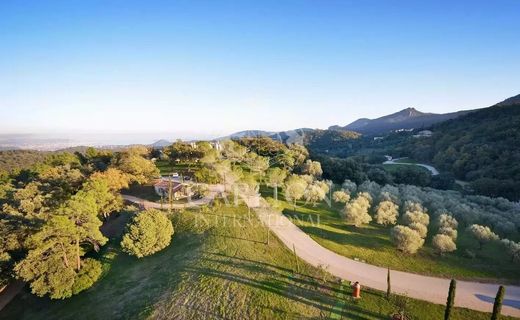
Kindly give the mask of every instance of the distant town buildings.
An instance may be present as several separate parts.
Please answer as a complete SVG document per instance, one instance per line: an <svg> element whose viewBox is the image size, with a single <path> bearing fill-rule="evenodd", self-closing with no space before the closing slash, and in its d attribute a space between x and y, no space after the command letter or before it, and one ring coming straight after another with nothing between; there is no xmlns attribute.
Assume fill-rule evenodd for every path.
<svg viewBox="0 0 520 320"><path fill-rule="evenodd" d="M432 131L428 130L424 130L420 131L412 137L417 138L431 137L433 133Z"/></svg>

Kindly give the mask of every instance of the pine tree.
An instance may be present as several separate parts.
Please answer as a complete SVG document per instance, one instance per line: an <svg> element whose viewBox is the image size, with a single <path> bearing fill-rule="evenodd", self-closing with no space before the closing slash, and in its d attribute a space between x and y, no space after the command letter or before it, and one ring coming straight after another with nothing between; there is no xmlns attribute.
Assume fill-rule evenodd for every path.
<svg viewBox="0 0 520 320"><path fill-rule="evenodd" d="M494 304L493 309L491 320L498 320L500 316L503 300L505 293L505 288L504 286L500 286L497 293Z"/></svg>
<svg viewBox="0 0 520 320"><path fill-rule="evenodd" d="M456 280L454 280L452 279L450 283L449 292L447 300L444 318L444 320L449 320L451 315L451 312L453 308L454 304L456 289Z"/></svg>

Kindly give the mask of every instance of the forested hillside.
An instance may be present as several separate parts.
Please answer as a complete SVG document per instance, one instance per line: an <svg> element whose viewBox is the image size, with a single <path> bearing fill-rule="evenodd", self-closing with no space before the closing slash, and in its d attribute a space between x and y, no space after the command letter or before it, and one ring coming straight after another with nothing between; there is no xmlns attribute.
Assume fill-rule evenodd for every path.
<svg viewBox="0 0 520 320"><path fill-rule="evenodd" d="M3 171L10 172L30 167L36 163L41 162L45 157L48 153L43 152L39 151L29 150L9 150L7 151L0 151L0 172Z"/></svg>
<svg viewBox="0 0 520 320"><path fill-rule="evenodd" d="M431 138L407 140L404 151L417 160L431 162L442 171L452 172L456 178L470 182L473 189L478 193L493 196L502 196L515 200L520 200L520 102L501 104L472 113L459 118L435 125L431 128L434 134Z"/></svg>

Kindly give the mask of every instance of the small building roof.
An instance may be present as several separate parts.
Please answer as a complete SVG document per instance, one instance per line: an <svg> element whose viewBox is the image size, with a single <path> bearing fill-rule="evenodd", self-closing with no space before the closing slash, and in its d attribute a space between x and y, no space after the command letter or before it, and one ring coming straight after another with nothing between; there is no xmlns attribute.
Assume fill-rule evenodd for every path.
<svg viewBox="0 0 520 320"><path fill-rule="evenodd" d="M154 187L167 190L170 188L170 181L168 180L160 180L154 184ZM172 181L171 180L171 185L173 193L174 192L178 191L182 188L182 184L178 182Z"/></svg>

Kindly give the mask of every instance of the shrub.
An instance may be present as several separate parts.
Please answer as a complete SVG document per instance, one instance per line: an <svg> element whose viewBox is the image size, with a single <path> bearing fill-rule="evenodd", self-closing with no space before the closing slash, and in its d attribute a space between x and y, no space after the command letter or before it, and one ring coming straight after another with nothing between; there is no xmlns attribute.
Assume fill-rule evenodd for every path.
<svg viewBox="0 0 520 320"><path fill-rule="evenodd" d="M392 240L396 246L398 250L402 251L406 253L411 254L415 253L422 247L424 243L424 239L422 239L418 232L408 227L399 225L393 228L392 233Z"/></svg>
<svg viewBox="0 0 520 320"><path fill-rule="evenodd" d="M131 223L127 226L127 231L123 237L121 244L123 251L131 255L135 255L139 258L153 254L163 249L169 245L174 231L171 221L159 210L149 209L138 214L133 218Z"/></svg>

